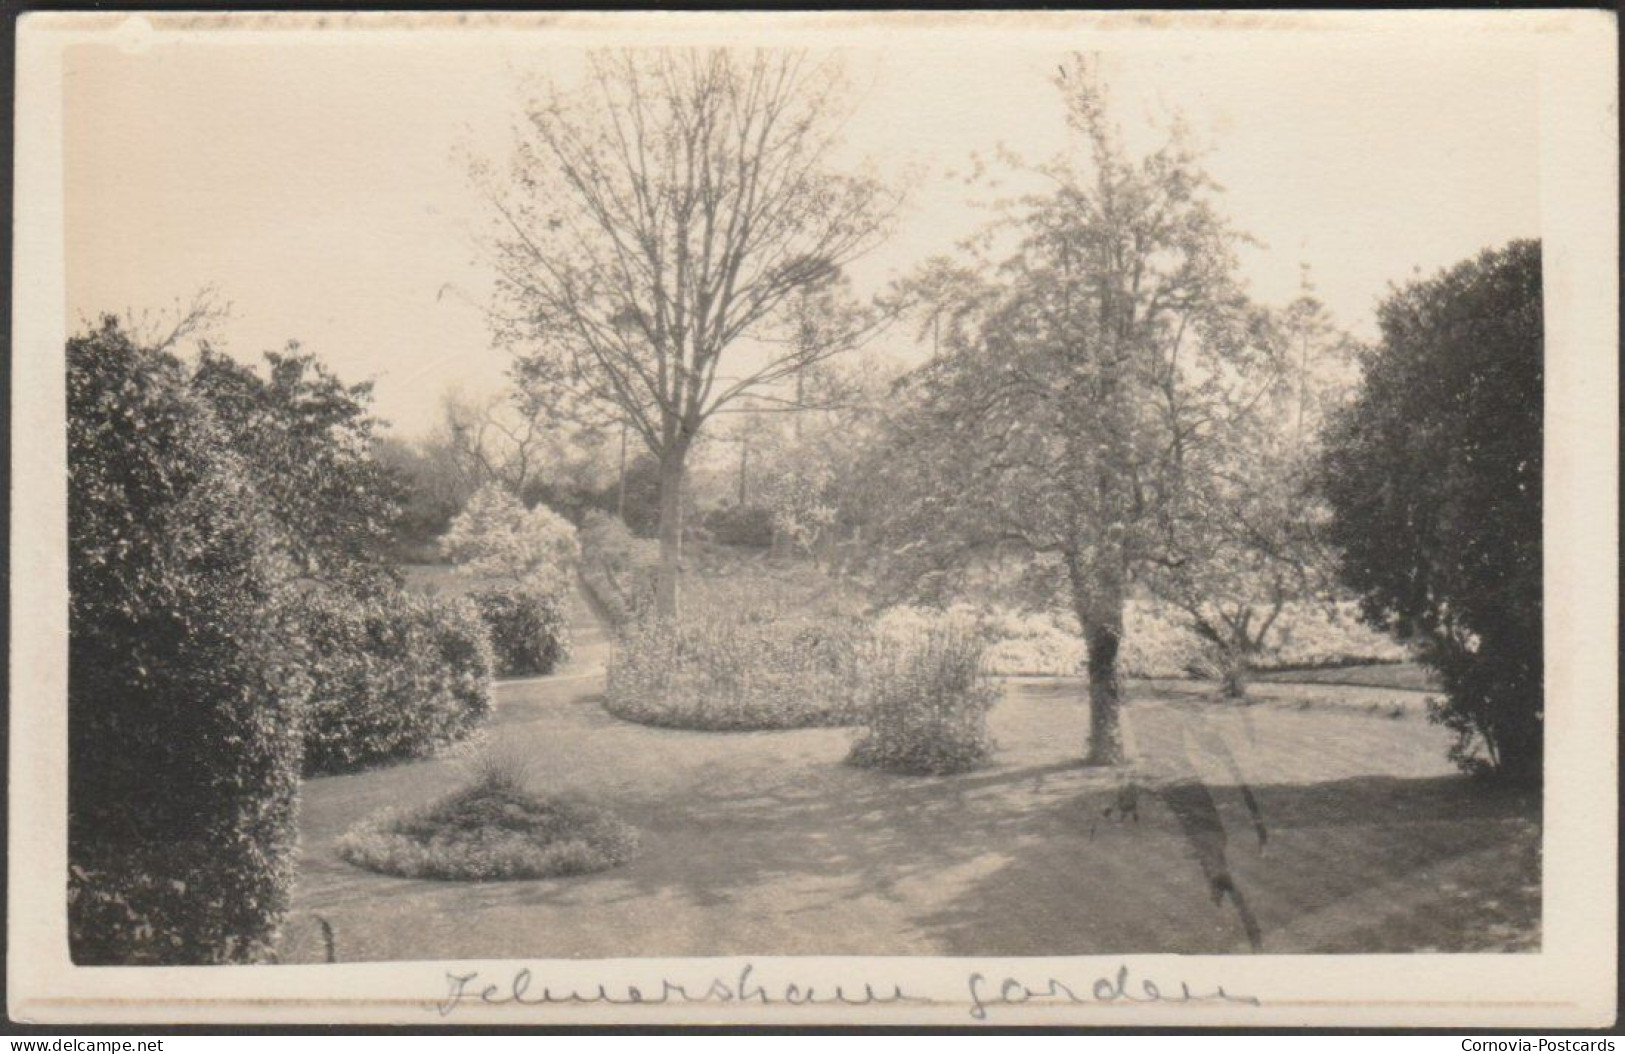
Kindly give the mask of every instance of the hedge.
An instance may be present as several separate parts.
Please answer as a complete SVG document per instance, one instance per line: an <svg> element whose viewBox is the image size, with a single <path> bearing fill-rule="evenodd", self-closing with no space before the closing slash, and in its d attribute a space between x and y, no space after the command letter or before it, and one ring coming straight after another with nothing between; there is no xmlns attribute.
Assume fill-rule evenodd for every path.
<svg viewBox="0 0 1625 1054"><path fill-rule="evenodd" d="M331 590L311 591L298 602L298 618L304 640L301 656L314 685L302 721L306 774L327 774L428 755L472 733L488 716L492 707L493 652L487 628L475 606L464 598L424 596L397 590L364 600Z"/></svg>
<svg viewBox="0 0 1625 1054"><path fill-rule="evenodd" d="M525 676L550 674L569 657L572 645L569 626L556 595L510 586L501 586L469 593L468 597L477 607L488 629L499 674L503 676Z"/></svg>
<svg viewBox="0 0 1625 1054"><path fill-rule="evenodd" d="M278 578L264 542L262 510L216 419L187 385L183 363L169 354L137 348L110 318L100 330L67 343L69 601L68 768L69 846L68 914L70 954L79 965L151 964L174 965L262 961L267 957L286 909L293 874L300 747L296 719L306 685L299 672L280 666L288 652L274 617Z"/></svg>

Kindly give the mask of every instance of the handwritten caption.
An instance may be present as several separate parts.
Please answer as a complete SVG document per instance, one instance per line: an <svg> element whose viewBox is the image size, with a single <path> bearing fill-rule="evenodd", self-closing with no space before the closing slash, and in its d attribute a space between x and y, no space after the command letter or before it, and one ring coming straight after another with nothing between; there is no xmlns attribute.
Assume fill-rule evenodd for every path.
<svg viewBox="0 0 1625 1054"><path fill-rule="evenodd" d="M448 1016L464 1005L505 1006L597 1005L620 1006L679 1004L786 1006L874 1006L896 1004L934 1005L945 1000L907 993L900 984L876 986L873 982L825 985L757 980L755 965L746 963L736 977L715 976L702 983L680 983L667 977L648 987L622 982L560 988L538 984L529 967L495 981L478 971L446 973L447 993L435 1006L441 1016ZM1198 993L1185 981L1162 984L1132 975L1127 965L1091 981L1075 984L1051 976L1035 983L1014 977L992 979L976 971L965 976L964 994L969 1017L982 1022L1000 1008L1028 1005L1197 1004L1221 1003L1259 1006L1258 997L1229 993L1221 986Z"/></svg>

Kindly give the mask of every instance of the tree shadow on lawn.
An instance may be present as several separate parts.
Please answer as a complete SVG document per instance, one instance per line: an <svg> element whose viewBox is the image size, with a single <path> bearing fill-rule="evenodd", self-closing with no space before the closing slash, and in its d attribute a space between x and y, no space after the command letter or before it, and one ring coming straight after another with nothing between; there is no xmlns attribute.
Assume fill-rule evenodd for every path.
<svg viewBox="0 0 1625 1054"><path fill-rule="evenodd" d="M1023 852L920 921L949 954L1047 954L1375 952L1529 949L1539 947L1540 889L1538 797L1499 791L1463 776L1420 779L1368 777L1309 784L1276 784L1252 791L1269 838L1261 838L1238 785L1211 787L1187 779L1143 790L1138 821L1101 824L1092 843L1078 845L1076 815L1082 800L1053 805L1030 817L1033 832Z"/></svg>
<svg viewBox="0 0 1625 1054"><path fill-rule="evenodd" d="M631 816L646 832L642 856L626 869L564 883L529 883L479 889L474 900L538 906L676 904L722 923L756 911L798 921L789 946L737 943L722 936L698 954L896 954L1021 955L1312 951L1323 946L1376 953L1475 947L1474 929L1493 916L1531 942L1539 922L1538 803L1455 777L1412 779L1376 777L1258 788L1255 803L1270 835L1263 845L1238 787L1183 781L1143 789L1138 823L1102 819L1120 798L1116 777L1069 761L945 778L908 779L840 769L820 783L729 795L724 774L688 800ZM892 919L893 926L838 933L840 919ZM621 954L659 954L672 948L622 948ZM1455 892L1447 897L1439 876L1449 873ZM1392 925L1399 915L1427 924Z"/></svg>

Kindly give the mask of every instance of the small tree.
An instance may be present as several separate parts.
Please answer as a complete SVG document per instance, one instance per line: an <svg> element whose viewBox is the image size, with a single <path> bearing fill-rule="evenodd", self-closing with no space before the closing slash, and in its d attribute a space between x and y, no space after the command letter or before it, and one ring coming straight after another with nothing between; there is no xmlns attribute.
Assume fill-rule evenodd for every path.
<svg viewBox="0 0 1625 1054"><path fill-rule="evenodd" d="M1183 613L1191 630L1206 644L1211 671L1228 697L1243 696L1254 665L1270 644L1272 631L1289 603L1331 600L1331 557L1320 530L1327 512L1310 481L1328 412L1348 393L1353 376L1354 342L1336 327L1306 282L1304 292L1283 311L1256 311L1248 336L1258 353L1231 365L1242 382L1215 390L1215 411L1206 414L1202 456L1186 469L1181 499L1165 512L1168 557L1145 567L1145 582L1157 596Z"/></svg>
<svg viewBox="0 0 1625 1054"><path fill-rule="evenodd" d="M499 484L487 484L472 496L466 508L453 522L442 542L445 552L466 574L505 578L525 588L556 597L568 588L568 576L580 554L575 529L567 520L542 505L528 510L507 490Z"/></svg>
<svg viewBox="0 0 1625 1054"><path fill-rule="evenodd" d="M1320 478L1333 512L1329 537L1342 550L1341 574L1360 595L1364 616L1375 625L1413 636L1421 642L1423 659L1441 673L1449 700L1434 716L1459 734L1453 756L1467 769L1487 768L1512 779L1538 780L1543 767L1542 506L1543 312L1540 242L1519 241L1393 291L1379 309L1382 340L1367 359L1363 386L1330 432Z"/></svg>

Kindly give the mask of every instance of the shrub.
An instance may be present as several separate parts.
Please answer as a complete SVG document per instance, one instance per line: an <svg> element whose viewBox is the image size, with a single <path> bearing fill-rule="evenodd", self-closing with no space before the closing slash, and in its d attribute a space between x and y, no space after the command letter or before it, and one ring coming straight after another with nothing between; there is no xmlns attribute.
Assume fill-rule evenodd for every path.
<svg viewBox="0 0 1625 1054"><path fill-rule="evenodd" d="M542 505L528 510L505 488L493 482L476 491L442 540L442 548L453 563L470 576L503 578L540 594L559 595L569 587L569 576L580 554L575 528L567 520Z"/></svg>
<svg viewBox="0 0 1625 1054"><path fill-rule="evenodd" d="M1439 672L1449 700L1433 716L1459 736L1451 756L1467 769L1489 768L1511 778L1539 782L1543 756L1542 473L1543 312L1541 243L1520 241L1394 291L1378 309L1382 341L1368 359L1360 392L1330 429L1321 480L1332 510L1329 538L1343 551L1340 573L1360 597L1363 614L1377 626L1417 639L1422 660Z"/></svg>
<svg viewBox="0 0 1625 1054"><path fill-rule="evenodd" d="M895 628L878 632L862 653L862 717L864 728L848 758L851 763L910 774L941 775L965 771L982 764L995 749L987 728L987 716L999 694L980 667L983 645L973 621L949 614L924 627L905 632Z"/></svg>
<svg viewBox="0 0 1625 1054"><path fill-rule="evenodd" d="M338 855L358 867L409 878L474 881L533 879L587 873L618 865L630 858L638 845L637 833L606 810L582 803L538 797L526 790L527 763L519 754L486 752L473 762L474 778L468 786L428 806L403 812L387 811L365 821L339 840Z"/></svg>
<svg viewBox="0 0 1625 1054"><path fill-rule="evenodd" d="M860 632L856 622L833 617L784 619L764 618L748 609L716 607L692 601L681 624L650 615L638 619L620 631L609 667L605 709L623 719L664 727L734 731L796 728L844 724L851 719L853 661Z"/></svg>
<svg viewBox="0 0 1625 1054"><path fill-rule="evenodd" d="M705 517L705 525L715 543L750 548L767 548L772 545L774 534L774 516L772 510L764 506L729 504L711 510Z"/></svg>
<svg viewBox="0 0 1625 1054"><path fill-rule="evenodd" d="M286 908L293 874L300 746L295 718L305 686L297 671L280 666L286 649L273 611L280 577L265 540L267 514L223 430L188 381L182 362L167 353L139 348L109 318L100 330L67 342L69 600L68 715L68 912L70 951L75 964L201 964L256 961L266 956Z"/></svg>
<svg viewBox="0 0 1625 1054"><path fill-rule="evenodd" d="M307 774L333 773L394 760L425 756L470 734L491 713L493 656L488 632L476 608L464 598L429 597L401 591L363 600L331 591L314 591L299 599L298 618L304 637L302 655L315 686L302 720Z"/></svg>
<svg viewBox="0 0 1625 1054"><path fill-rule="evenodd" d="M581 530L581 574L583 583L605 612L612 625L622 626L652 609L658 563L658 547L656 543L635 537L623 522L612 516L589 511L584 518Z"/></svg>
<svg viewBox="0 0 1625 1054"><path fill-rule="evenodd" d="M472 592L466 595L477 607L489 631L498 673L504 676L521 676L550 674L569 656L571 647L569 626L556 597L520 588L500 587Z"/></svg>

